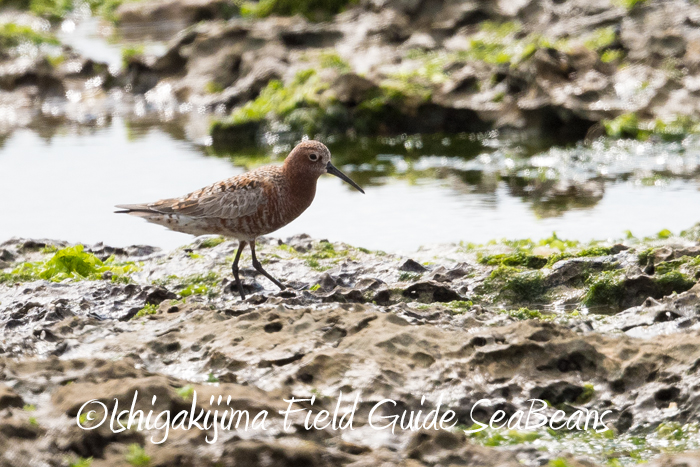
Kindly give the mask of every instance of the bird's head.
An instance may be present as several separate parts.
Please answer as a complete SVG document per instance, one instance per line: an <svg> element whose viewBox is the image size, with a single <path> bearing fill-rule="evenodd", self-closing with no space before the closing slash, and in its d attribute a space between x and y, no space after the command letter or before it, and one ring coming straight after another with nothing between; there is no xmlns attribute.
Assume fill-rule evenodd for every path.
<svg viewBox="0 0 700 467"><path fill-rule="evenodd" d="M316 179L326 173L334 175L343 180L364 194L364 192L360 186L334 166L331 162L331 155L329 150L323 143L313 140L307 140L298 144L290 153L284 161L284 166L285 170L289 170L301 175L310 176Z"/></svg>

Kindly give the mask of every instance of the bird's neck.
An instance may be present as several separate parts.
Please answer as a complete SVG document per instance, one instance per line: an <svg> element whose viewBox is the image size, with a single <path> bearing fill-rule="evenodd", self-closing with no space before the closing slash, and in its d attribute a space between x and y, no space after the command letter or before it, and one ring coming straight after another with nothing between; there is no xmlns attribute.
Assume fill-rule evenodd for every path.
<svg viewBox="0 0 700 467"><path fill-rule="evenodd" d="M283 167L288 183L289 195L293 204L305 210L311 203L314 199L318 177L314 174L307 171L297 170L290 166Z"/></svg>

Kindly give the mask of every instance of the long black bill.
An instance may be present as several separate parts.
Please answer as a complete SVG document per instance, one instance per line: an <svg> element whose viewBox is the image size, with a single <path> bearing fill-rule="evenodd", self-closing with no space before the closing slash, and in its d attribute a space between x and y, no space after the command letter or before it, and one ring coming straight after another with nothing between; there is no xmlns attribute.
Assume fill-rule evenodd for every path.
<svg viewBox="0 0 700 467"><path fill-rule="evenodd" d="M343 180L355 188L359 191L364 194L365 193L361 187L350 178L338 169L329 161L327 165L327 173L334 175Z"/></svg>

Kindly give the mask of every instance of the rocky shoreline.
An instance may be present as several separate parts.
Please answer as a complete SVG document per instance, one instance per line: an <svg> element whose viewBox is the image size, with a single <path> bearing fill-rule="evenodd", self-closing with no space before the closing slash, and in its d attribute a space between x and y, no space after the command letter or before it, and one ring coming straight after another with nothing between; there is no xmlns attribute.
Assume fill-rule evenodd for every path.
<svg viewBox="0 0 700 467"><path fill-rule="evenodd" d="M162 53L152 54L133 44L123 49L123 68L113 69L77 55L72 49L54 43L51 33L60 22L39 23L46 33L22 25L42 20L29 16L10 17L4 27L5 47L0 68L1 100L17 108L41 108L42 115L60 115L90 124L97 118L126 110L139 114L147 110L168 118L179 114L208 115L212 142L220 147L252 145L264 139L265 132L322 135L479 132L493 130L525 132L559 141L577 141L602 135L644 137L654 133L668 139L696 130L698 99L697 26L700 6L688 1L567 1L531 0L519 2L459 1L432 2L399 0L351 2L317 23L301 15L261 17L224 0L172 0L157 2L124 2L106 16L116 22L115 32L141 31L144 38L161 17L163 27L175 28ZM71 105L83 108L81 113L65 109L64 95ZM36 52L16 51L32 43ZM50 44L63 50L47 50Z"/></svg>
<svg viewBox="0 0 700 467"><path fill-rule="evenodd" d="M264 239L257 248L266 268L290 287L280 292L248 266L241 270L245 288L251 295L243 302L231 290L229 267L236 243L209 236L169 253L147 246L113 248L102 245L76 247L62 242L16 239L0 244L0 311L2 375L0 434L1 465L17 465L13 459L33 459L33 465L67 465L93 457L92 465L270 465L373 465L540 465L561 466L624 465L667 452L700 450L698 432L698 373L700 358L700 245L697 226L676 237L663 231L658 238L584 244L557 239L439 247L421 250L410 258L297 236L286 240ZM187 410L196 389L200 408L213 395L232 395L234 407L269 411L275 430L219 433L217 444L204 441L214 432L172 430L166 443L154 446L148 439L157 431L113 433L105 426L86 432L74 425L77 411L87 399L130 401L135 392L158 395L158 410ZM484 397L493 403L476 411L477 420L486 421L499 409L510 415L529 406L532 398L548 401L548 411L609 410L607 434L511 430L466 436L461 430L472 426L471 407ZM451 430L376 432L367 426L369 408L388 397L398 404L381 412L385 416L420 408L422 394L434 405L438 398L455 413L460 425ZM361 393L353 431L306 430L300 420L288 431L278 429L284 399L316 397L314 408L332 410L340 392L348 402ZM700 460L694 453L653 459L649 466L694 465ZM148 463L133 463L141 455Z"/></svg>

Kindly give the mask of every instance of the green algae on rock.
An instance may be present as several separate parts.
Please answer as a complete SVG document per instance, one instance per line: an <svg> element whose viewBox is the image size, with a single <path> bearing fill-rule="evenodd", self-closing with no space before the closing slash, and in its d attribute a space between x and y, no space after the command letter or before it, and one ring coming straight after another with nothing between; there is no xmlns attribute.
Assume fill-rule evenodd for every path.
<svg viewBox="0 0 700 467"><path fill-rule="evenodd" d="M169 275L164 278L154 281L154 285L171 287L182 297L189 297L193 295L200 295L212 298L219 294L218 288L221 281L219 274L213 271L207 273L195 274L182 277L175 275Z"/></svg>
<svg viewBox="0 0 700 467"><path fill-rule="evenodd" d="M45 44L58 45L59 41L53 36L49 34L37 31L27 26L23 26L12 23L5 23L0 26L0 48L7 49L19 46L21 44L27 42L36 45Z"/></svg>
<svg viewBox="0 0 700 467"><path fill-rule="evenodd" d="M307 18L314 21L321 21L326 20L346 9L349 6L358 3L358 0L261 0L256 2L248 1L241 2L241 13L243 16L264 17L275 15L285 16L302 15Z"/></svg>
<svg viewBox="0 0 700 467"><path fill-rule="evenodd" d="M131 319L137 319L145 316L157 314L158 310L158 306L154 304L146 304L142 309L138 311L134 317Z"/></svg>
<svg viewBox="0 0 700 467"><path fill-rule="evenodd" d="M666 141L679 141L689 134L695 134L700 133L700 122L696 117L687 115L677 115L673 118L665 120L661 118L641 120L636 113L624 113L611 120L603 120L602 123L608 136L615 138L631 138L641 140L646 140L652 137L657 137Z"/></svg>
<svg viewBox="0 0 700 467"><path fill-rule="evenodd" d="M84 3L89 6L91 11L111 21L115 21L114 13L119 6L126 1L139 1L137 0L87 0L83 3L76 0L10 0L3 3L6 5L14 6L21 9L29 11L36 15L52 21L60 21L73 11L79 5Z"/></svg>
<svg viewBox="0 0 700 467"><path fill-rule="evenodd" d="M133 263L118 263L113 256L108 258L104 262L91 253L85 252L82 244L56 251L52 257L44 262L22 263L8 273L0 273L0 282L22 282L42 279L57 282L69 279L74 280L101 280L110 277L113 282L124 282L129 280L128 275L139 270L138 266Z"/></svg>

